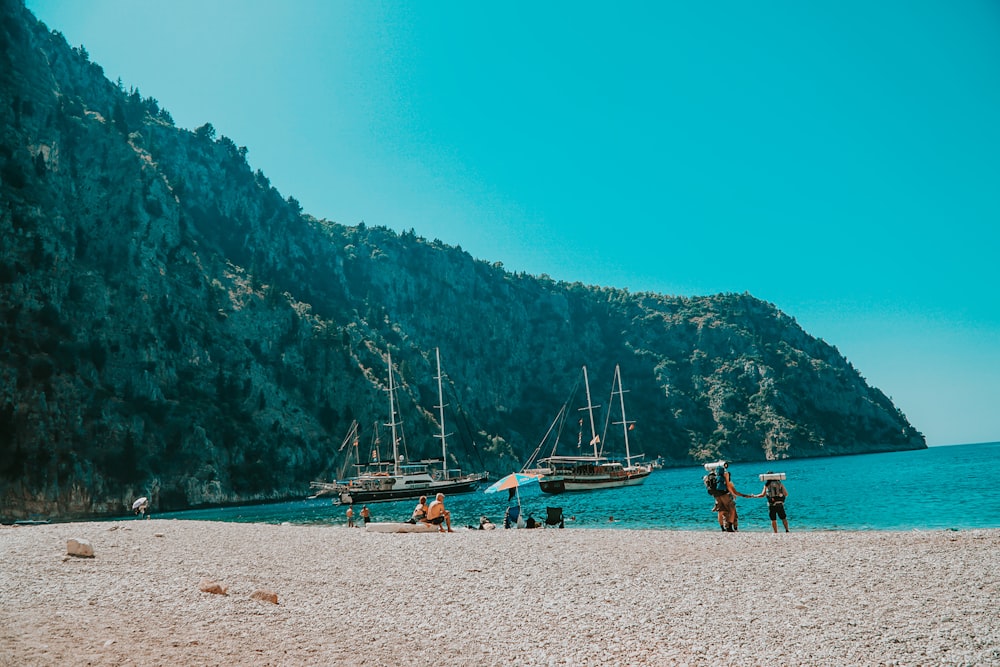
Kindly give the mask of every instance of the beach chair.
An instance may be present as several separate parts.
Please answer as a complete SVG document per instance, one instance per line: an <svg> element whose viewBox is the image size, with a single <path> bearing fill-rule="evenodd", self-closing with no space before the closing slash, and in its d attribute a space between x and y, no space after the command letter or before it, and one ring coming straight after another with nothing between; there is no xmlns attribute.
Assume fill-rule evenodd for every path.
<svg viewBox="0 0 1000 667"><path fill-rule="evenodd" d="M561 507L547 507L546 510L545 526L557 526L560 528L564 528L564 521L563 512Z"/></svg>

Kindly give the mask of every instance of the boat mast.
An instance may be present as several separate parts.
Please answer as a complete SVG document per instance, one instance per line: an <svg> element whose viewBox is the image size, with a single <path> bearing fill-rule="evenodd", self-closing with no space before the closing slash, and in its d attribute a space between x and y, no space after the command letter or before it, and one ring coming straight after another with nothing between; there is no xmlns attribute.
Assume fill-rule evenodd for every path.
<svg viewBox="0 0 1000 667"><path fill-rule="evenodd" d="M599 439L596 434L596 429L593 414L594 407L592 403L586 366L583 366L583 373L584 377L587 401L587 407L585 408L588 412L592 438L590 443L593 447L594 457L598 458L598 449Z"/></svg>
<svg viewBox="0 0 1000 667"><path fill-rule="evenodd" d="M388 356L389 388L388 389L390 405L390 423L392 443L394 474L398 476L400 474L399 465L397 433L396 428L398 424L396 418L395 397L394 399L395 390L392 370L391 353L389 351Z"/></svg>
<svg viewBox="0 0 1000 667"><path fill-rule="evenodd" d="M360 455L358 449L358 433L359 425L356 420L352 420L351 426L338 451L341 452L349 445L353 447L356 464L360 464ZM351 455L351 451L349 448L344 458L343 463L337 472L337 479L343 479L346 475L347 471L350 466Z"/></svg>
<svg viewBox="0 0 1000 667"><path fill-rule="evenodd" d="M439 415L441 430L440 435L442 450L442 479L448 479L446 433L445 424L444 409L445 405L443 401L442 377L439 348L435 348L437 365L437 381L438 385L439 399L437 407L439 410Z"/></svg>
<svg viewBox="0 0 1000 667"><path fill-rule="evenodd" d="M621 415L624 437L626 467L631 465L631 457L630 453L628 432L630 423L626 420L623 396L624 392L622 385L620 373L620 366L616 364L615 373L615 383L617 386L617 392L612 392L618 394L620 403Z"/></svg>

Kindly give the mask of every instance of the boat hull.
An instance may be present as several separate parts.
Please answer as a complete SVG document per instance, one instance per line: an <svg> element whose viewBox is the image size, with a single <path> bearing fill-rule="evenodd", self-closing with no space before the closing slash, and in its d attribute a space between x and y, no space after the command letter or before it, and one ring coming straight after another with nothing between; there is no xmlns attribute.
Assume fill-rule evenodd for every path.
<svg viewBox="0 0 1000 667"><path fill-rule="evenodd" d="M436 495L438 493L453 494L461 494L473 492L481 482L480 478L453 483L445 480L414 484L403 487L396 486L389 489L374 489L352 488L341 490L338 495L341 504L373 503Z"/></svg>
<svg viewBox="0 0 1000 667"><path fill-rule="evenodd" d="M613 475L597 474L589 475L583 474L579 475L567 474L544 477L540 479L539 484L542 492L552 494L634 486L643 484L651 472L648 468L627 472L623 475L619 474Z"/></svg>

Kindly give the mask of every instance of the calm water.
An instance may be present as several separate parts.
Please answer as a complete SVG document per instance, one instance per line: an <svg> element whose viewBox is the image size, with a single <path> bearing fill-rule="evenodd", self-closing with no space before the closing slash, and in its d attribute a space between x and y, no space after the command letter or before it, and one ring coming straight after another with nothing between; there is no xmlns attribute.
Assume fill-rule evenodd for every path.
<svg viewBox="0 0 1000 667"><path fill-rule="evenodd" d="M791 530L890 530L1000 528L1000 494L994 493L996 471L1000 468L1000 442L932 448L918 451L790 461L779 463L730 464L730 474L736 488L743 493L758 493L763 485L756 476L769 470L788 474L785 483L790 495L786 505ZM703 467L655 471L643 486L554 496L541 493L536 483L522 488L520 495L524 514L544 519L546 505L561 506L566 517L576 517L566 527L695 530L718 530L717 518L711 511L713 500L702 486ZM155 518L199 519L221 521L345 525L344 507L334 505L327 498L282 503L157 514ZM478 517L484 514L500 525L507 505L507 493L486 494L479 492L445 498L455 526L478 524ZM741 531L770 531L765 499L737 499ZM408 518L415 500L370 504L374 521L400 521Z"/></svg>

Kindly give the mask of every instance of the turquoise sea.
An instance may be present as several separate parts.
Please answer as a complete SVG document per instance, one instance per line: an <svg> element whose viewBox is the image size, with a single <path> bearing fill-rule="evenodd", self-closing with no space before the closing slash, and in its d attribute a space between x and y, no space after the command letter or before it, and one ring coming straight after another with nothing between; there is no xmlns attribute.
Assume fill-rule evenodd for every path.
<svg viewBox="0 0 1000 667"><path fill-rule="evenodd" d="M788 474L785 484L790 496L785 506L792 531L843 530L899 530L1000 528L1000 495L995 490L1000 462L1000 443L932 447L918 451L795 460L766 463L730 464L730 474L736 488L743 493L758 493L763 485L756 475L771 470ZM654 471L643 486L554 496L541 493L536 483L521 488L520 497L524 513L543 520L546 506L562 506L568 527L602 529L718 530L717 518L711 511L713 501L702 485L702 466ZM329 498L158 514L153 517L244 522L345 525L345 507L333 504ZM500 525L507 505L507 493L487 494L480 492L446 497L446 505L452 513L453 526L477 525L482 514ZM771 531L764 499L737 499L741 531ZM374 521L401 521L409 516L414 500L370 504Z"/></svg>

